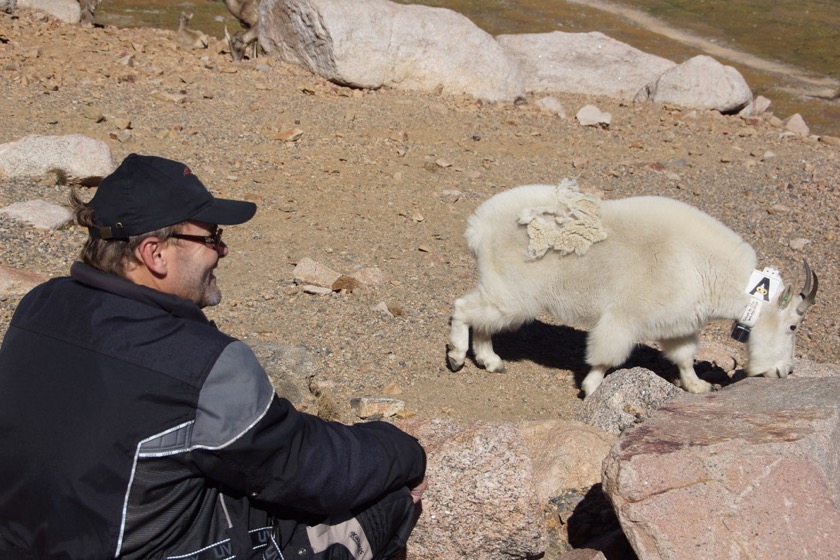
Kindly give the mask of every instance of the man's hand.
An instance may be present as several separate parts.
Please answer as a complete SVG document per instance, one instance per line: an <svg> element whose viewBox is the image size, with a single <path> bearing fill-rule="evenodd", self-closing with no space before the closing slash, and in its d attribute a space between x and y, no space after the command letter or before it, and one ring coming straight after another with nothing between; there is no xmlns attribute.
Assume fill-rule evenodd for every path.
<svg viewBox="0 0 840 560"><path fill-rule="evenodd" d="M422 481L410 491L413 501L416 505L419 502L428 485L426 478L424 477Z"/></svg>

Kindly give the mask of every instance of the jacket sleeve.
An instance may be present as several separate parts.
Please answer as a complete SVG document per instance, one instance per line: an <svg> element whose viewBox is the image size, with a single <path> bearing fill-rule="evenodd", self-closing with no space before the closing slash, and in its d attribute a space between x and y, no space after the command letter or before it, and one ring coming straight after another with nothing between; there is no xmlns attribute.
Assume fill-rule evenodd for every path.
<svg viewBox="0 0 840 560"><path fill-rule="evenodd" d="M403 486L412 486L423 480L426 464L425 452L414 438L385 422L372 422L349 426L325 420L297 411L287 400L276 396L267 376L249 347L238 340L227 347L210 373L200 394L195 424L192 433L192 456L202 473L228 488L260 501L313 514L331 514L345 512L376 499Z"/></svg>

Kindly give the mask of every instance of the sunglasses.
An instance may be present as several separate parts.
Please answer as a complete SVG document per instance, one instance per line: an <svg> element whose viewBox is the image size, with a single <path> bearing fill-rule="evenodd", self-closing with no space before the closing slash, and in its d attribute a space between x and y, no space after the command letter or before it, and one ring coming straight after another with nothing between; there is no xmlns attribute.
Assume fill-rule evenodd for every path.
<svg viewBox="0 0 840 560"><path fill-rule="evenodd" d="M181 234L175 233L170 236L174 238L181 239L203 243L217 251L224 247L225 245L222 240L223 229L217 227L211 234L206 236L198 235Z"/></svg>

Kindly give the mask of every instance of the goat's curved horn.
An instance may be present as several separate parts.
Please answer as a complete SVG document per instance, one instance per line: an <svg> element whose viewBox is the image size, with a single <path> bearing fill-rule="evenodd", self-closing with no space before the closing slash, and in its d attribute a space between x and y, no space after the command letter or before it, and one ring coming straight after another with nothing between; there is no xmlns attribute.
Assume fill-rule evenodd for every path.
<svg viewBox="0 0 840 560"><path fill-rule="evenodd" d="M804 270L806 278L805 285L800 295L802 299L797 308L797 312L802 315L815 303L815 299L818 288L818 280L817 275L813 272L805 259L803 259Z"/></svg>

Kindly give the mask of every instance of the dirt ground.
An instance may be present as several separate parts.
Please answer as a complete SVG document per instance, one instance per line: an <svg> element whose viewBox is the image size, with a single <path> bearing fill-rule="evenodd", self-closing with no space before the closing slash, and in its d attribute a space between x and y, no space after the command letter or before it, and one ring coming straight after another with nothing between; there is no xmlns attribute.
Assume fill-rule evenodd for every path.
<svg viewBox="0 0 840 560"><path fill-rule="evenodd" d="M696 205L736 230L757 250L760 266L777 266L791 283L802 286L801 258L807 258L818 275L821 289L798 338L797 356L820 362L840 362L838 237L840 226L840 147L788 134L767 119L750 119L660 105L623 103L614 99L557 94L569 117L539 111L532 96L525 105L487 104L471 98L388 90L352 90L334 85L302 69L266 56L234 64L218 40L200 51L181 47L170 30L72 27L20 9L14 16L0 13L0 105L4 116L0 144L31 134L59 135L79 133L108 142L117 162L132 151L185 161L217 196L255 200L260 207L254 220L224 231L231 252L217 272L225 300L207 313L223 330L241 338L258 338L303 347L313 356L316 382L335 407L334 417L352 422L351 398L387 395L403 400L409 413L451 416L459 420L572 418L580 403L578 385L584 374L584 332L544 317L519 331L495 337L497 351L508 364L507 374L489 374L470 361L458 374L445 368L445 347L452 301L473 288L476 271L462 235L469 215L485 198L513 186L532 183L558 184L566 176L609 199L649 193L673 197ZM3 221L0 261L48 276L65 274L84 232L23 232ZM305 293L293 283L294 264L306 256L339 272L375 266L389 277L385 283L348 293L318 296ZM67 188L42 179L32 184L4 178L0 206L41 196L66 206ZM589 102L613 116L609 128L581 127L573 116ZM744 348L728 338L730 323L710 324L702 339L727 345L743 364ZM630 360L669 372L646 345ZM16 301L3 301L2 330Z"/></svg>

